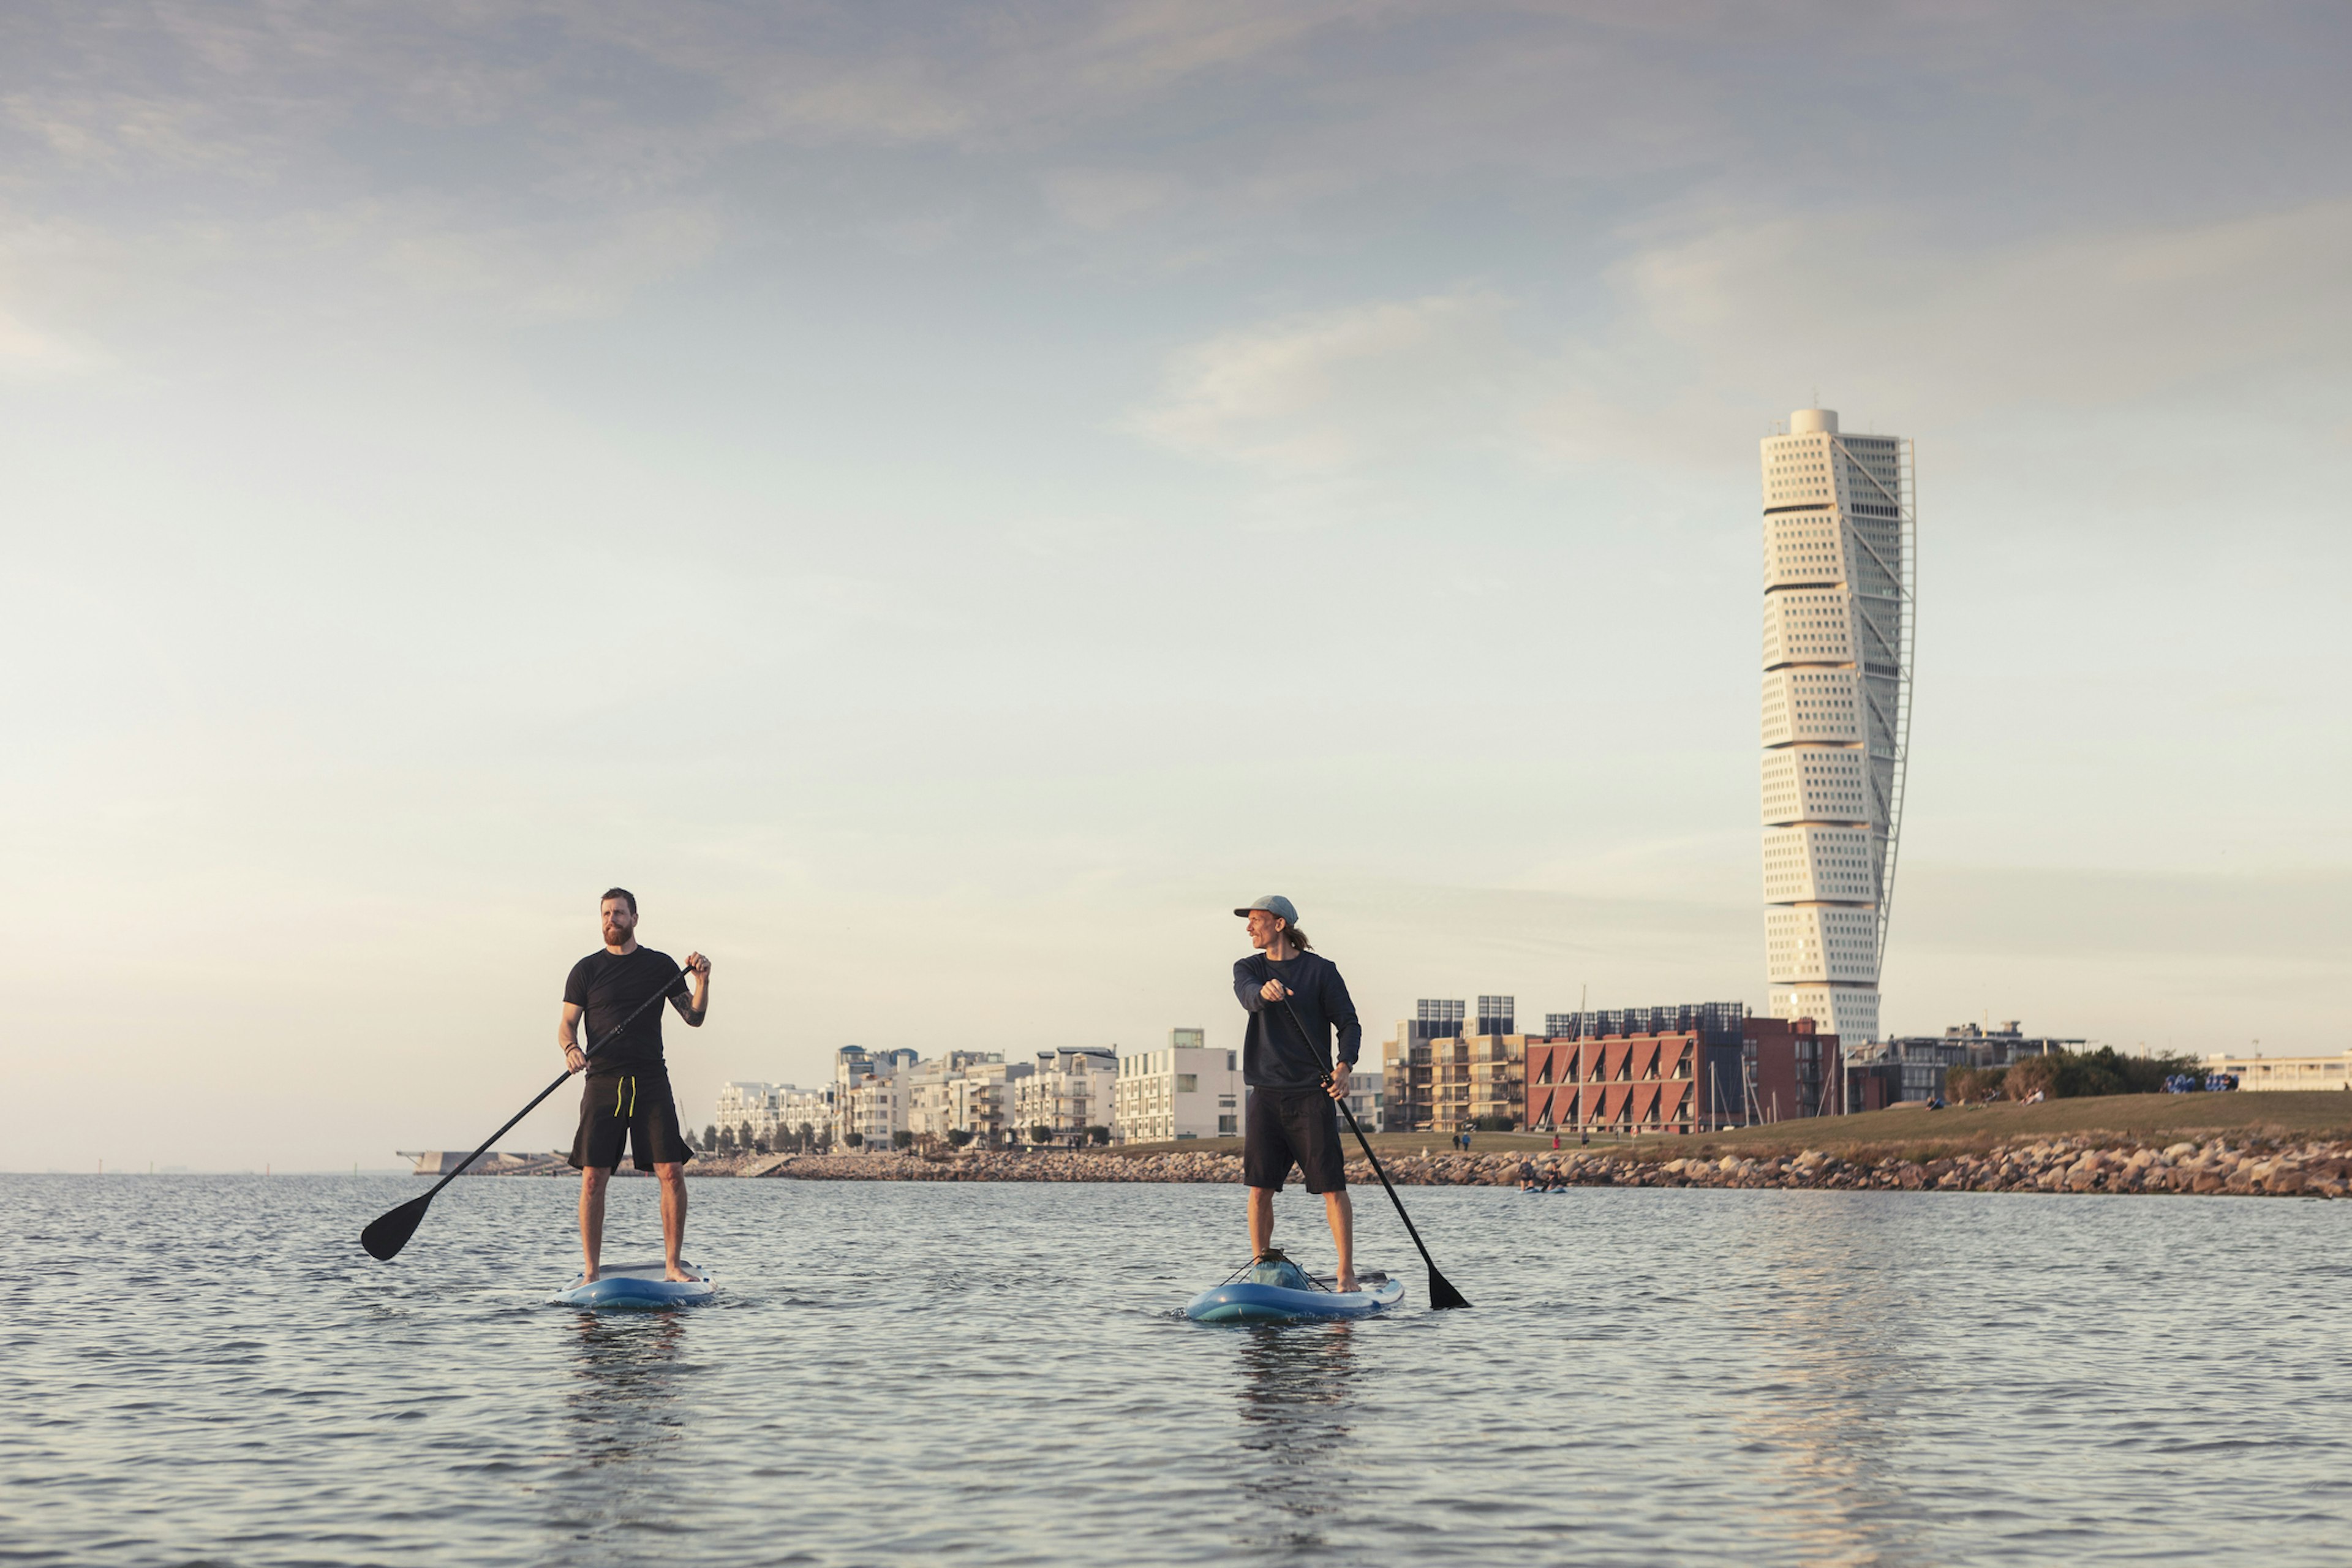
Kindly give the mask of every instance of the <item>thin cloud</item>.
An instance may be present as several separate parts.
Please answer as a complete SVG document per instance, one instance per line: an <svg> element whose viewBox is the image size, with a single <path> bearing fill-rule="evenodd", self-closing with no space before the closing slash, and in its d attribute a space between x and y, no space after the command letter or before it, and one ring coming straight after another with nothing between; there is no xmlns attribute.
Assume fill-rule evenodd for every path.
<svg viewBox="0 0 2352 1568"><path fill-rule="evenodd" d="M1128 420L1128 428L1185 456L1240 464L1278 476L1316 476L1482 437L1507 398L1519 356L1505 328L1508 302L1494 294L1462 291L1297 316L1223 332L1177 352L1160 396Z"/></svg>

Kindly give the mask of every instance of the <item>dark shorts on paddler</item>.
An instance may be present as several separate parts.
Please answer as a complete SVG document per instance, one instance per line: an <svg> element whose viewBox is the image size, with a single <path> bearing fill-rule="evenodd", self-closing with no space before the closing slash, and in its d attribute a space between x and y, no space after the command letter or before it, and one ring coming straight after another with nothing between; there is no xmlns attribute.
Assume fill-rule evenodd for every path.
<svg viewBox="0 0 2352 1568"><path fill-rule="evenodd" d="M1308 1193L1324 1194L1346 1190L1345 1165L1335 1100L1323 1089L1284 1089L1255 1088L1248 1090L1243 1173L1246 1186L1280 1191L1294 1163L1298 1167Z"/></svg>
<svg viewBox="0 0 2352 1568"><path fill-rule="evenodd" d="M584 1089L579 1128L568 1163L575 1168L613 1169L618 1167L625 1143L638 1170L650 1171L658 1163L682 1163L693 1158L680 1126L666 1071L657 1068L648 1073L633 1071L590 1077Z"/></svg>

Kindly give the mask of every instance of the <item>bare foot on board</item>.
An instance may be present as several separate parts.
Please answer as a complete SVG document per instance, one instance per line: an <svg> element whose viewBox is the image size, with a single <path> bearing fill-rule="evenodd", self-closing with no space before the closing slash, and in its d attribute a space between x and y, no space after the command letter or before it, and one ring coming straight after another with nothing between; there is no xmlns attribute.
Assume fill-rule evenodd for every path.
<svg viewBox="0 0 2352 1568"><path fill-rule="evenodd" d="M698 1282L698 1277L680 1262L670 1262L666 1265L665 1279L671 1282Z"/></svg>

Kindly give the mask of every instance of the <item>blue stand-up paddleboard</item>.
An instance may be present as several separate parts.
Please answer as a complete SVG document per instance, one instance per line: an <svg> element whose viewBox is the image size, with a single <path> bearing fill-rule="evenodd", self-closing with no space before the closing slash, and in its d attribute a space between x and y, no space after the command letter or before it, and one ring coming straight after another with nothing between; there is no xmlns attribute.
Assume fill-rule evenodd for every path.
<svg viewBox="0 0 2352 1568"><path fill-rule="evenodd" d="M1404 1283L1374 1270L1359 1274L1360 1289L1343 1293L1307 1275L1297 1265L1276 1253L1252 1265L1238 1277L1196 1296L1184 1310L1187 1318L1202 1322L1276 1322L1368 1318L1388 1310L1402 1299Z"/></svg>
<svg viewBox="0 0 2352 1568"><path fill-rule="evenodd" d="M599 1279L592 1284L583 1284L580 1275L550 1303L589 1309L656 1309L688 1305L709 1300L717 1289L708 1272L687 1266L698 1278L687 1283L667 1280L665 1263L601 1266Z"/></svg>

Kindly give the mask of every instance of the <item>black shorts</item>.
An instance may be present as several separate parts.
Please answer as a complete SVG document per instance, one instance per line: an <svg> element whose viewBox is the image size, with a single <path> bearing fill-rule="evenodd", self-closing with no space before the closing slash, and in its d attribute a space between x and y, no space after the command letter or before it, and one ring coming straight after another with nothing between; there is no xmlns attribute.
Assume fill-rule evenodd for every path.
<svg viewBox="0 0 2352 1568"><path fill-rule="evenodd" d="M1346 1190L1345 1163L1336 1103L1323 1089L1284 1089L1255 1088L1248 1089L1244 1158L1244 1180L1249 1187L1280 1191L1294 1163L1298 1167L1308 1193L1326 1194Z"/></svg>
<svg viewBox="0 0 2352 1568"><path fill-rule="evenodd" d="M658 1068L644 1073L626 1072L590 1077L584 1088L579 1127L568 1163L575 1168L612 1170L619 1165L625 1143L632 1150L635 1168L648 1172L660 1163L682 1163L693 1158L680 1126L666 1069Z"/></svg>

